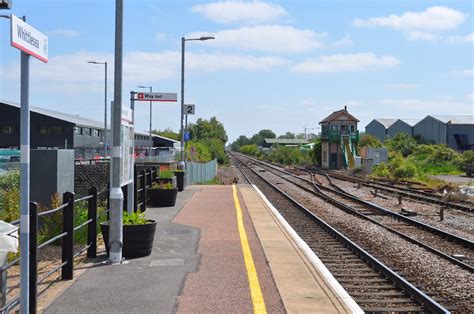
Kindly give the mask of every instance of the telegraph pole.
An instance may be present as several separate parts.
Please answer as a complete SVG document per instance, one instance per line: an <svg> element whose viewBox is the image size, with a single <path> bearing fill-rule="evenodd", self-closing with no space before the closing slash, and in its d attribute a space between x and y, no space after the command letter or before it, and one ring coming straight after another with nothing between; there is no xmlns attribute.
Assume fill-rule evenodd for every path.
<svg viewBox="0 0 474 314"><path fill-rule="evenodd" d="M113 264L117 264L122 262L122 256L123 234L122 226L123 204L123 194L121 188L121 170L122 158L121 154L122 148L121 120L122 112L122 77L123 45L123 0L116 0L115 29L115 64L114 83L113 128L112 168L110 199L110 216L109 243L110 251L109 262Z"/></svg>

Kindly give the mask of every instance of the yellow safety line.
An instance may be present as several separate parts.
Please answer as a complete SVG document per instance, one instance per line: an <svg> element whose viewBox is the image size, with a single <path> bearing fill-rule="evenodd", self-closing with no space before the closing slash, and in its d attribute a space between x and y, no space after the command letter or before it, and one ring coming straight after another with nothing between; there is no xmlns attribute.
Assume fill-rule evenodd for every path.
<svg viewBox="0 0 474 314"><path fill-rule="evenodd" d="M261 290L259 282L257 273L253 259L244 225L243 220L242 212L237 194L237 190L235 185L233 185L233 194L237 216L237 221L238 227L244 259L247 272L250 290L254 309L254 313L267 313L265 304Z"/></svg>

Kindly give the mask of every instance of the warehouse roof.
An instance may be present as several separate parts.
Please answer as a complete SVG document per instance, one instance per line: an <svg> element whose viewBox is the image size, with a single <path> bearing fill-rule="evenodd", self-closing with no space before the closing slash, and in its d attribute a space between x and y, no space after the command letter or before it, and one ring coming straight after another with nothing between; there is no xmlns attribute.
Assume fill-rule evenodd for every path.
<svg viewBox="0 0 474 314"><path fill-rule="evenodd" d="M422 120L420 119L398 119L400 120L411 126L413 126L419 122L420 121Z"/></svg>
<svg viewBox="0 0 474 314"><path fill-rule="evenodd" d="M89 127L99 129L103 129L104 123L99 121L87 118L82 117L78 115L69 114L51 110L46 109L32 106L30 106L30 111L36 113L40 114L54 118L72 123L78 126ZM15 102L0 100L0 103L14 107L20 109L20 104Z"/></svg>
<svg viewBox="0 0 474 314"><path fill-rule="evenodd" d="M390 127L391 125L395 123L398 119L381 118L377 118L372 121L376 121L383 125L386 128Z"/></svg>
<svg viewBox="0 0 474 314"><path fill-rule="evenodd" d="M429 116L444 123L457 124L474 124L474 115L431 115Z"/></svg>
<svg viewBox="0 0 474 314"><path fill-rule="evenodd" d="M269 144L277 144L290 145L294 145L307 144L309 140L305 139L275 139L265 138L265 142Z"/></svg>

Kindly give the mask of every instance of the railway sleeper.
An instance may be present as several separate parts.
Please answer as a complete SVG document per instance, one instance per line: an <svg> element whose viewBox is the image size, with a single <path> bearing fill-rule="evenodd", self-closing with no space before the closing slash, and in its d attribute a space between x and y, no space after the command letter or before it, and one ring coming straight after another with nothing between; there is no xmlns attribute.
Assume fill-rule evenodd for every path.
<svg viewBox="0 0 474 314"><path fill-rule="evenodd" d="M412 306L408 307L362 307L363 311L367 313L423 313L427 311L422 308L423 307L415 306Z"/></svg>
<svg viewBox="0 0 474 314"><path fill-rule="evenodd" d="M385 304L388 306L390 306L394 304L402 304L405 306L417 306L409 296L404 296L406 297L396 298L392 298L392 297L384 299L374 298L361 299L357 298L356 302L360 305L367 304L367 303L372 304L376 303L379 306L383 304Z"/></svg>

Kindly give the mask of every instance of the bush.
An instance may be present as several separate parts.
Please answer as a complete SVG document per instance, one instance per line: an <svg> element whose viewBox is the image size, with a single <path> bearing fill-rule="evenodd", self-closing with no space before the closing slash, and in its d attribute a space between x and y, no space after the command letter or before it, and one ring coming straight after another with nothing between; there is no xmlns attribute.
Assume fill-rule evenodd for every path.
<svg viewBox="0 0 474 314"><path fill-rule="evenodd" d="M243 154L254 156L257 154L258 148L256 144L252 144L248 145L245 145L241 147L240 148L240 152Z"/></svg>
<svg viewBox="0 0 474 314"><path fill-rule="evenodd" d="M361 147L371 147L376 148L381 147L383 146L380 140L376 137L372 135L368 134L363 134L360 138L360 140L358 146Z"/></svg>
<svg viewBox="0 0 474 314"><path fill-rule="evenodd" d="M383 177L387 178L391 177L391 172L389 167L386 163L383 163L373 166L372 171L372 175L376 177Z"/></svg>
<svg viewBox="0 0 474 314"><path fill-rule="evenodd" d="M461 154L460 154L451 148L450 148L445 145L432 145L436 148L434 150L426 160L427 163L433 163L433 164L445 162L450 162L454 164L458 164L458 166L461 162L462 158Z"/></svg>
<svg viewBox="0 0 474 314"><path fill-rule="evenodd" d="M394 177L398 179L405 178L410 178L415 176L416 172L416 166L411 163L407 162L394 169L393 174Z"/></svg>
<svg viewBox="0 0 474 314"><path fill-rule="evenodd" d="M212 160L212 156L210 152L208 147L202 141L192 140L193 141L189 141L186 149L188 158L189 161L206 163ZM193 148L195 153L191 155L191 148Z"/></svg>
<svg viewBox="0 0 474 314"><path fill-rule="evenodd" d="M412 153L418 145L415 139L409 135L403 132L399 133L397 133L395 137L391 139L386 140L385 143L389 150L402 154L403 157L406 157Z"/></svg>

